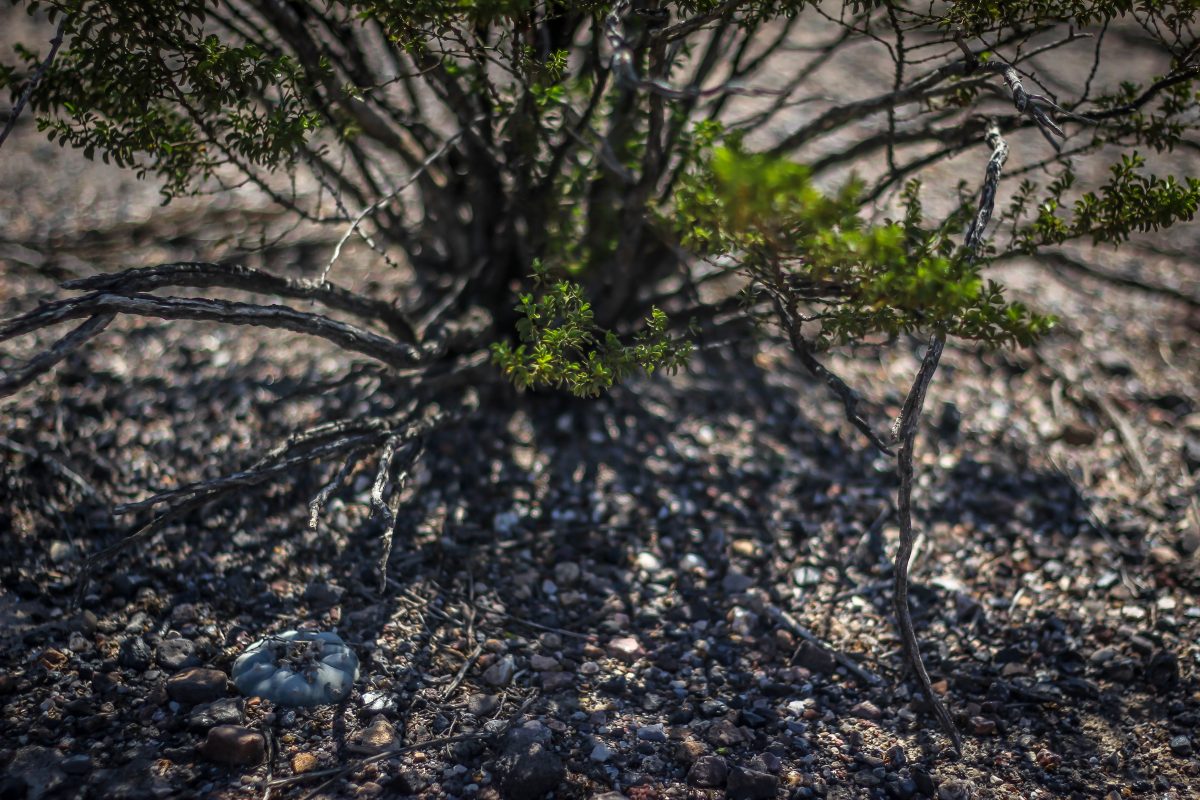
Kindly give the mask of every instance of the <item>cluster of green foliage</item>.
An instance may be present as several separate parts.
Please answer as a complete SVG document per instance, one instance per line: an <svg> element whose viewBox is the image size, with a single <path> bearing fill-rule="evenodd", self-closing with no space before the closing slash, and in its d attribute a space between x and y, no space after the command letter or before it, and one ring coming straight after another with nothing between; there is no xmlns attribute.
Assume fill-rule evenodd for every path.
<svg viewBox="0 0 1200 800"><path fill-rule="evenodd" d="M968 216L957 213L937 227L925 228L920 201L920 182L910 182L900 198L906 211L903 220L879 225L866 224L860 215L862 183L852 178L830 195L815 186L808 167L782 158L746 152L740 137L732 136L716 146L717 129L711 125L696 141L696 157L666 211L669 223L685 244L704 256L734 258L753 280L790 288L818 309L809 319L819 323L814 342L819 346L854 342L875 334L895 335L931 329L995 346L1030 343L1051 326L1053 320L1030 312L1022 303L1006 301L998 283L981 278L978 258L961 246Z"/></svg>
<svg viewBox="0 0 1200 800"><path fill-rule="evenodd" d="M39 117L38 126L54 141L80 149L89 159L98 154L104 161L135 169L139 177L153 175L162 182L164 201L195 191L223 165L251 165L272 171L292 166L312 132L320 126L320 114L306 103L302 86L306 77L293 56L268 52L258 44L226 42L204 29L213 0L153 0L137 3L72 1L28 4L31 13L44 6L51 21L64 17L69 21L70 41L34 97L35 109L57 112ZM21 47L25 71L10 66L0 74L0 85L18 86L20 74L29 72L39 58L35 52Z"/></svg>
<svg viewBox="0 0 1200 800"><path fill-rule="evenodd" d="M593 309L586 300L580 283L564 280L553 280L540 262L535 262L533 278L537 293L522 294L516 310L520 314L516 326L521 343L514 348L507 340L492 344L493 360L519 389L548 385L565 389L580 397L595 396L639 371L651 374L658 368L673 372L685 364L692 350L691 342L669 335L667 317L659 308L652 308L643 328L633 336L632 343L627 344L614 332L595 325Z"/></svg>
<svg viewBox="0 0 1200 800"><path fill-rule="evenodd" d="M1170 175L1162 177L1144 172L1145 159L1136 152L1125 156L1110 168L1110 179L1096 191L1083 192L1070 206L1070 214L1067 218L1058 214L1067 205L1063 198L1076 181L1074 172L1068 168L1049 185L1046 198L1039 204L1035 218L1028 224L1014 228L1013 245L1024 252L1032 253L1045 246L1059 244L1073 239L1090 238L1094 244L1107 243L1117 245L1128 240L1132 233L1156 231L1193 218L1200 207L1200 179L1190 177L1181 181ZM1037 183L1025 180L1016 194L1006 215L1016 223L1024 214L1029 204L1029 197L1037 191Z"/></svg>

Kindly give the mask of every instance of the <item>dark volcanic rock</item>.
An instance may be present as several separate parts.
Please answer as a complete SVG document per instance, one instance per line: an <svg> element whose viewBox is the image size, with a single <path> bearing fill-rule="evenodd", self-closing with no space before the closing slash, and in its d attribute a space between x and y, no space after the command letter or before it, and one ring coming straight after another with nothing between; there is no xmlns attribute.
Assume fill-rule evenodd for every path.
<svg viewBox="0 0 1200 800"><path fill-rule="evenodd" d="M39 800L44 796L54 793L61 787L66 778L61 768L60 756L56 751L49 748L32 745L20 748L6 768L9 780L1 784L7 796L20 797L30 800Z"/></svg>
<svg viewBox="0 0 1200 800"><path fill-rule="evenodd" d="M194 642L183 638L165 639L156 649L155 657L158 664L166 670L175 671L186 667L197 666L201 663L197 653L197 648Z"/></svg>
<svg viewBox="0 0 1200 800"><path fill-rule="evenodd" d="M504 797L514 800L534 800L559 787L565 778L565 768L559 756L550 749L551 737L550 731L541 725L517 728L506 737L504 747L496 763L496 771L500 778L500 786Z"/></svg>
<svg viewBox="0 0 1200 800"><path fill-rule="evenodd" d="M690 785L702 788L717 788L725 785L728 774L728 769L725 759L716 755L708 755L697 760L688 771L687 780Z"/></svg>
<svg viewBox="0 0 1200 800"><path fill-rule="evenodd" d="M182 670L169 678L166 683L166 690L171 699L186 705L193 705L216 700L225 696L227 679L225 673L214 669L193 667Z"/></svg>
<svg viewBox="0 0 1200 800"><path fill-rule="evenodd" d="M152 661L152 651L148 644L140 637L130 637L122 643L119 650L118 661L121 667L141 671L148 669Z"/></svg>
<svg viewBox="0 0 1200 800"><path fill-rule="evenodd" d="M239 698L223 698L213 702L195 707L189 715L187 724L190 729L198 731L206 731L211 728L220 725L241 725L244 721L244 701Z"/></svg>
<svg viewBox="0 0 1200 800"><path fill-rule="evenodd" d="M823 674L829 674L833 673L837 665L836 659L833 653L826 649L805 640L801 645L798 651L795 662L799 666L803 667L813 672Z"/></svg>
<svg viewBox="0 0 1200 800"><path fill-rule="evenodd" d="M728 773L727 784L727 795L732 800L762 800L775 797L779 781L777 777L767 773L740 767L735 767Z"/></svg>

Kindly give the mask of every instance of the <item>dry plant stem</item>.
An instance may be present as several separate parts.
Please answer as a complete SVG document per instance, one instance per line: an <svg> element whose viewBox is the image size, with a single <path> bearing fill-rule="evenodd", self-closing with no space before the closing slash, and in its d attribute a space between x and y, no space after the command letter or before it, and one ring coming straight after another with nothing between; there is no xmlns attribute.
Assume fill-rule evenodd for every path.
<svg viewBox="0 0 1200 800"><path fill-rule="evenodd" d="M34 90L50 66L62 44L68 17L64 16L60 22L55 35L51 41L51 47L47 56L39 66L11 111L8 121L0 135L0 146L1 148L15 126L20 115L32 96Z"/></svg>
<svg viewBox="0 0 1200 800"><path fill-rule="evenodd" d="M1146 489L1153 482L1152 469L1141 445L1136 432L1129 421L1110 398L1098 393L1092 393L1084 388L1098 408L1114 423L1126 452L1128 461L1137 475L1139 488Z"/></svg>
<svg viewBox="0 0 1200 800"><path fill-rule="evenodd" d="M77 586L72 606L73 611L82 607L92 572L98 564L134 545L149 538L164 528L171 522L194 510L198 509L223 492L213 492L191 498L173 507L114 544L90 556L84 561L77 580Z"/></svg>
<svg viewBox="0 0 1200 800"><path fill-rule="evenodd" d="M326 339L347 350L367 355L393 367L412 367L420 365L427 359L425 353L417 348L364 329L322 315L298 311L287 306L254 304L210 299L163 297L140 293L126 295L101 291L68 300L49 302L0 326L0 342L72 319L117 313L166 319L193 319L289 330Z"/></svg>
<svg viewBox="0 0 1200 800"><path fill-rule="evenodd" d="M341 419L319 424L291 435L288 439L268 451L252 465L251 469L258 469L303 446L314 446L319 443L349 435L374 431L383 433L395 429L403 422L409 420L418 407L417 401L413 400L400 409L389 415L377 417ZM136 504L131 503L116 507L115 513L119 514L136 509Z"/></svg>
<svg viewBox="0 0 1200 800"><path fill-rule="evenodd" d="M320 513L334 493L343 485L350 474L366 453L362 450L354 450L347 458L331 480L322 487L309 503L310 516L309 521L309 528L315 530L318 525L318 520Z"/></svg>
<svg viewBox="0 0 1200 800"><path fill-rule="evenodd" d="M851 673L867 684L877 686L882 684L883 680L878 676L865 669L850 657L829 647L807 628L802 625L788 612L772 604L768 604L765 608L767 615L776 623L790 630L802 639L832 653L835 660Z"/></svg>
<svg viewBox="0 0 1200 800"><path fill-rule="evenodd" d="M400 521L397 512L400 502L400 497L411 471L412 466L418 461L423 453L423 449L418 443L406 461L406 467L399 472L396 479L392 494L395 506L385 505L389 519L385 524L380 556L377 565L377 569L379 584L378 593L381 597L386 594L387 584L387 570L393 546L395 531Z"/></svg>
<svg viewBox="0 0 1200 800"><path fill-rule="evenodd" d="M0 435L0 448L20 454L31 461L40 463L78 487L89 499L97 500L99 495L96 489L83 477L57 459L47 453L43 453L13 441Z"/></svg>
<svg viewBox="0 0 1200 800"><path fill-rule="evenodd" d="M75 601L76 608L81 604L91 571L100 563L138 543L143 542L183 515L238 489L252 487L283 475L293 474L295 468L320 459L370 449L393 437L402 445L429 434L476 408L474 396L467 396L459 407L448 410L434 409L422 419L395 430L370 431L349 436L312 448L299 447L300 452L273 463L257 465L251 469L209 481L204 481L161 493L145 500L118 507L113 512L118 514L166 503L171 505L148 522L114 544L86 558L79 578Z"/></svg>
<svg viewBox="0 0 1200 800"><path fill-rule="evenodd" d="M329 308L355 315L361 319L383 323L394 336L409 344L416 344L411 324L404 315L388 302L373 299L326 281L310 281L285 278L241 265L203 262L177 262L92 276L62 283L64 289L83 291L109 291L122 294L149 292L165 287L222 288L315 301Z"/></svg>
<svg viewBox="0 0 1200 800"><path fill-rule="evenodd" d="M919 680L923 692L943 729L952 740L956 750L962 752L961 737L946 707L933 692L931 682L921 656L908 602L909 568L916 537L912 520L911 496L914 471L913 460L916 436L926 393L938 366L945 342L945 335L939 332L932 335L918 372L893 431L899 441L898 466L900 480L897 509L900 527L900 539L895 561L894 590L894 607L907 661ZM1008 147L994 123L986 132L986 140L992 151L986 168L979 209L969 228L964 241L964 257L971 260L976 258L985 240L986 228L992 214L1002 168L1008 156Z"/></svg>
<svg viewBox="0 0 1200 800"><path fill-rule="evenodd" d="M911 498L914 473L913 460L916 435L927 390L939 363L945 342L944 334L936 333L931 337L920 368L903 408L899 437L898 465L900 482L898 493L898 513L900 529L900 538L895 560L894 585L894 608L907 660L919 680L924 696L932 707L943 730L952 739L955 749L961 753L962 747L961 737L946 707L933 691L931 682L921 656L908 602L909 564L916 538L912 522Z"/></svg>
<svg viewBox="0 0 1200 800"><path fill-rule="evenodd" d="M443 703L449 700L449 699L465 679L467 674L474 665L482 653L482 645L477 645L466 658L459 670L443 692L441 699Z"/></svg>
<svg viewBox="0 0 1200 800"><path fill-rule="evenodd" d="M362 432L308 449L298 448L300 452L276 462L255 467L208 481L204 481L165 491L144 500L121 505L114 509L114 514L121 515L198 495L256 485L288 472L299 465L323 458L338 456L358 448L376 445L392 436L398 445L411 442L440 428L451 421L459 419L463 408L447 411L439 410L394 431L372 431Z"/></svg>
<svg viewBox="0 0 1200 800"><path fill-rule="evenodd" d="M390 474L391 463L401 442L400 436L392 435L387 438L380 452L375 479L372 486L371 497L371 504L374 510L383 518L386 527L390 529L394 523L394 517L384 495L385 488Z"/></svg>
<svg viewBox="0 0 1200 800"><path fill-rule="evenodd" d="M1009 153L1008 146L1002 137L998 126L991 124L985 135L986 141L993 151L986 168L985 179L978 210L965 237L964 247L967 252L967 257L973 259L980 249L984 240L986 229L992 214L1001 171Z"/></svg>
<svg viewBox="0 0 1200 800"><path fill-rule="evenodd" d="M672 86L662 80L639 77L635 64L635 52L625 34L624 15L630 12L630 0L619 0L605 18L605 37L613 52L610 69L620 85L666 99L683 100L710 97L719 95L776 96L784 93L778 90L745 87L733 80L709 89L691 86L680 89ZM690 31L692 22L688 21L675 28ZM695 18L697 27L707 21L708 14L701 18ZM659 41L670 41L671 35L664 37L654 37Z"/></svg>
<svg viewBox="0 0 1200 800"><path fill-rule="evenodd" d="M780 320L784 325L794 352L809 373L824 382L827 386L842 402L845 416L877 449L886 454L891 455L891 450L871 428L858 410L859 396L843 380L823 365L815 356L801 332L801 321L795 313L790 312L779 293L766 286L770 293Z"/></svg>
<svg viewBox="0 0 1200 800"><path fill-rule="evenodd" d="M445 154L463 135L465 131L460 131L447 139L435 152L429 155L407 178L378 200L367 206L355 217L336 245L330 259L320 276L323 283L335 265L346 242L358 229L364 220L396 197L399 193L419 179L434 162ZM375 246L367 234L360 233L371 246Z"/></svg>
<svg viewBox="0 0 1200 800"><path fill-rule="evenodd" d="M115 315L110 313L99 313L82 323L52 346L31 359L23 366L0 378L0 399L19 390L50 370L64 358L81 345L103 331L112 321Z"/></svg>
<svg viewBox="0 0 1200 800"><path fill-rule="evenodd" d="M215 479L187 485L176 489L167 490L146 499L114 507L113 513L119 516L143 510L158 505L183 501L200 496L207 496L239 488L247 488L288 473L296 467L315 460L339 456L353 449L376 444L381 437L380 433L365 433L348 437L308 449L275 463L240 471Z"/></svg>

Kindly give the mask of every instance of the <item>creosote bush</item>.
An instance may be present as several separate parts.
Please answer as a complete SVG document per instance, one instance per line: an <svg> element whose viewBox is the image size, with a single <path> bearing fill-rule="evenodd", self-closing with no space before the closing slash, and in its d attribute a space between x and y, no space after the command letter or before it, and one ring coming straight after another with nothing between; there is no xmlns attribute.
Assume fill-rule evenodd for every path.
<svg viewBox="0 0 1200 800"><path fill-rule="evenodd" d="M227 264L167 264L74 281L65 288L81 292L0 324L0 341L75 319L83 322L27 364L3 363L0 397L26 386L123 314L268 326L309 333L384 364L386 396L405 399L374 417L325 421L267 452L251 470L163 493L117 511L150 516L96 562L226 493L285 477L300 464L319 464L328 481L311 505L313 519L364 459L377 461L372 501L389 530L380 564L382 586L400 487L426 435L474 410L467 388L501 374L518 387L554 387L590 397L639 372L679 369L696 346L734 336L784 334L800 362L842 399L848 419L883 453L897 445L902 546L896 562L897 615L914 668L949 733L954 731L920 664L906 600L913 448L923 400L947 337L991 347L1030 345L1054 322L1006 296L992 267L1018 255L1039 257L1075 240L1114 244L1195 216L1200 180L1150 171L1176 148L1195 148L1199 45L1193 4L1097 2L765 2L761 0L400 2L189 0L16 0L58 29L53 47L18 47L0 71L16 105L10 128L27 102L47 137L158 181L165 201L238 183L254 184L284 210L341 236L321 276L277 275ZM855 392L822 364L821 353L842 344L914 335L930 340L891 440L879 435ZM860 59L882 65L887 82L865 97L814 92L817 74L851 46L865 43ZM338 285L340 246L356 235L396 270L382 297L357 294ZM924 172L962 153L977 155L948 212L931 219ZM155 293L181 286L245 291L313 302L326 311ZM1119 69L1120 81L1108 81L1111 40L1119 29L1145 39L1160 59ZM1082 158L1112 163L1109 180L1089 187L1077 177ZM742 288L719 297L701 290L732 281ZM1090 69L1065 68L1067 52L1082 54ZM1049 75L1073 90L1055 97L1045 85ZM1019 147L1024 165L1005 175L1010 152Z"/></svg>

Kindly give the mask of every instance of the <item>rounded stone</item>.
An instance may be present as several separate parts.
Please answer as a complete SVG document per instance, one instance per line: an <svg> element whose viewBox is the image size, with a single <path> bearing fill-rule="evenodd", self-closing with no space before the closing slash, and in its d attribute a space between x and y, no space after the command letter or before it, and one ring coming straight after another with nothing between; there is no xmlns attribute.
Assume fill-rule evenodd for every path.
<svg viewBox="0 0 1200 800"><path fill-rule="evenodd" d="M246 727L229 725L221 725L210 729L205 740L198 749L205 758L215 762L234 765L251 765L260 763L265 758L266 742L262 733Z"/></svg>
<svg viewBox="0 0 1200 800"><path fill-rule="evenodd" d="M193 705L213 701L225 696L227 679L225 673L214 669L191 667L176 673L167 680L165 689L171 699L186 705Z"/></svg>

